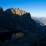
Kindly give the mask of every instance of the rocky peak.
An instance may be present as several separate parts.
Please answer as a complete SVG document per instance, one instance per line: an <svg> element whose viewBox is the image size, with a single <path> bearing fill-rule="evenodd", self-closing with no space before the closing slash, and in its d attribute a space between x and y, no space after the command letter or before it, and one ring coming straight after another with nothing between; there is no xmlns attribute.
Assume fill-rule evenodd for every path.
<svg viewBox="0 0 46 46"><path fill-rule="evenodd" d="M27 14L31 14L29 13L24 11L18 8L10 8L5 11L8 13L13 14L17 14L21 16L22 15Z"/></svg>
<svg viewBox="0 0 46 46"><path fill-rule="evenodd" d="M3 9L0 5L0 13L3 12Z"/></svg>

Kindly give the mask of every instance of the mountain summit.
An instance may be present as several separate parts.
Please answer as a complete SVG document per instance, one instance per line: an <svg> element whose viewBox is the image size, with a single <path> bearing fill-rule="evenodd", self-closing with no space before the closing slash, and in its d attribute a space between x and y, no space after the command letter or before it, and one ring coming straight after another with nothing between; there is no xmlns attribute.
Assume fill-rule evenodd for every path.
<svg viewBox="0 0 46 46"><path fill-rule="evenodd" d="M10 8L6 10L7 13L16 14L20 15L20 16L24 14L31 14L29 13L24 11L18 8Z"/></svg>

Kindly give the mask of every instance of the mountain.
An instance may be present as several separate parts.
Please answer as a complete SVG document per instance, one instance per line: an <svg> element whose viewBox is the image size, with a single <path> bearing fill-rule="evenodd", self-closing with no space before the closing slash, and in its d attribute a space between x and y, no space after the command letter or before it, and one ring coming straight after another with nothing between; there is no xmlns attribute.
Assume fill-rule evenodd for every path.
<svg viewBox="0 0 46 46"><path fill-rule="evenodd" d="M45 37L44 33L42 32L44 31L42 31L38 28L36 23L32 18L30 14L31 13L29 13L18 8L10 8L4 11L2 7L0 7L0 46L2 45L6 46L4 45L8 44L8 46L12 46L11 45L18 46L34 46L37 44L36 41L38 42L44 37ZM21 37L15 39L17 40L11 43L11 39L14 33L15 34L19 32L22 32L24 35ZM7 44L2 44L5 43ZM10 45L9 45L9 44L10 44ZM34 45L34 44L35 44L35 45Z"/></svg>
<svg viewBox="0 0 46 46"><path fill-rule="evenodd" d="M35 17L32 17L32 20L33 18L36 23L38 28L44 32L46 33L46 26L45 28L46 24L46 21L44 19Z"/></svg>
<svg viewBox="0 0 46 46"><path fill-rule="evenodd" d="M42 24L44 26L46 22L44 19L36 17L33 17L31 18L39 22L41 26Z"/></svg>
<svg viewBox="0 0 46 46"><path fill-rule="evenodd" d="M46 17L39 17L42 19L46 21Z"/></svg>

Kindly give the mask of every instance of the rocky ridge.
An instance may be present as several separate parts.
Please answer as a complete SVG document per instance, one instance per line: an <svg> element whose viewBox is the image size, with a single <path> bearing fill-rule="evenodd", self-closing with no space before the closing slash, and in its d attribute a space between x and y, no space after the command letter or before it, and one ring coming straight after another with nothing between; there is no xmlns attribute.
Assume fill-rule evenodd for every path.
<svg viewBox="0 0 46 46"><path fill-rule="evenodd" d="M11 14L9 13L14 14L18 14L20 16L24 14L31 14L29 13L24 11L18 8L10 8L5 11L6 12L8 13Z"/></svg>

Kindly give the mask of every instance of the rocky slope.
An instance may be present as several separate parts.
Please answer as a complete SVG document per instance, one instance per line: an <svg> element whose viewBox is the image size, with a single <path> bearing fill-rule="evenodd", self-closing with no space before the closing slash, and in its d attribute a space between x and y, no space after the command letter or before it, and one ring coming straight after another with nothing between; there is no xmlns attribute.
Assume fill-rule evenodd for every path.
<svg viewBox="0 0 46 46"><path fill-rule="evenodd" d="M39 30L38 27L37 27L36 22L31 17L30 13L26 12L18 8L16 8L14 9L14 8L10 8L6 10L4 12L2 7L0 7L0 10L1 12L0 12L0 41L2 40L10 40L13 34L17 32L22 32L25 35L17 39L19 39L13 42L13 43L11 43L11 41L10 41L10 44L9 43L7 43L4 41L4 42L0 42L0 46L4 43L6 43L4 46L5 46L5 45L8 44L9 46L11 46L11 44L14 46L14 44L17 46L22 46L23 45L23 46L33 46L34 43L37 41L38 43L40 39L42 39L44 36L43 32ZM13 44L13 43L15 43ZM19 44L19 45L18 45Z"/></svg>

